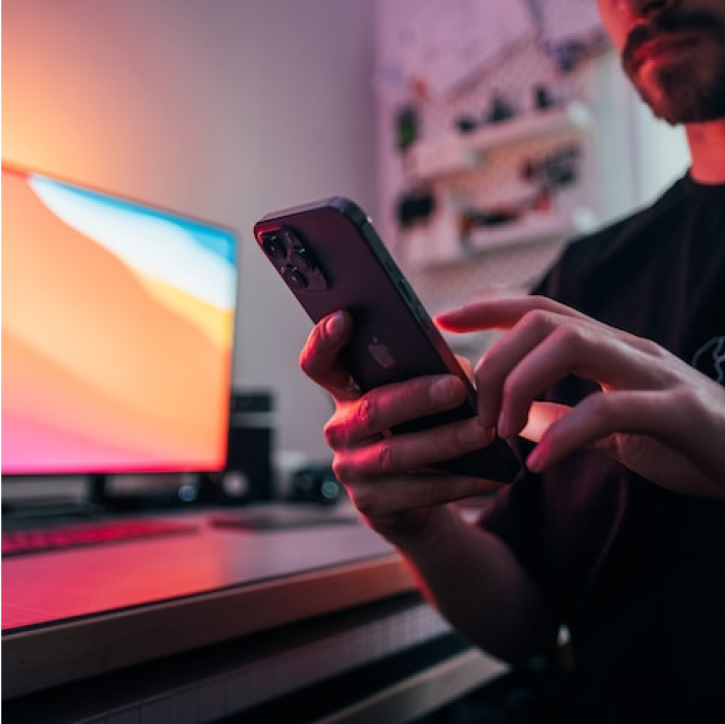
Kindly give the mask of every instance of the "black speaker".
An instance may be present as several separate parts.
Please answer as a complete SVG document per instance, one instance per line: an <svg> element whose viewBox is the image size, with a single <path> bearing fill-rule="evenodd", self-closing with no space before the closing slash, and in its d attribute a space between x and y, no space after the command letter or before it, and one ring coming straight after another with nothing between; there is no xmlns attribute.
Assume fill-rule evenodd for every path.
<svg viewBox="0 0 725 724"><path fill-rule="evenodd" d="M224 472L210 474L211 497L224 504L244 504L255 501L271 500L273 496L273 453L274 447L273 398L271 393L262 391L247 392L235 391L231 395L227 460Z"/></svg>
<svg viewBox="0 0 725 724"><path fill-rule="evenodd" d="M325 505L333 505L339 502L346 495L343 487L335 477L329 464L318 464L300 468L292 474L290 499L294 501L313 502Z"/></svg>

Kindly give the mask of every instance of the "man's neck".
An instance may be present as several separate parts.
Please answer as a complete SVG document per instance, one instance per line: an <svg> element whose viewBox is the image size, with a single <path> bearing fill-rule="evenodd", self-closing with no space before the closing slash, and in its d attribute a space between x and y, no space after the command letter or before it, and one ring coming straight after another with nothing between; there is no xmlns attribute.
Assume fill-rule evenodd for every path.
<svg viewBox="0 0 725 724"><path fill-rule="evenodd" d="M692 158L692 176L694 180L704 184L725 184L725 120L707 123L686 125L687 138Z"/></svg>

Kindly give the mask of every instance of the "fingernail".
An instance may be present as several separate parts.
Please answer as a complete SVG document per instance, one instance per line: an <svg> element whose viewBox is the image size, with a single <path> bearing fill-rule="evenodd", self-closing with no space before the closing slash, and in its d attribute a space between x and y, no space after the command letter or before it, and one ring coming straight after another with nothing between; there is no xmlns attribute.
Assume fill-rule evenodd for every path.
<svg viewBox="0 0 725 724"><path fill-rule="evenodd" d="M327 320L325 324L325 330L328 338L334 341L340 337L343 331L343 323L342 314L336 313Z"/></svg>
<svg viewBox="0 0 725 724"><path fill-rule="evenodd" d="M435 380L431 386L430 391L431 398L434 403L442 404L452 402L455 398L458 386L455 380L449 377Z"/></svg>

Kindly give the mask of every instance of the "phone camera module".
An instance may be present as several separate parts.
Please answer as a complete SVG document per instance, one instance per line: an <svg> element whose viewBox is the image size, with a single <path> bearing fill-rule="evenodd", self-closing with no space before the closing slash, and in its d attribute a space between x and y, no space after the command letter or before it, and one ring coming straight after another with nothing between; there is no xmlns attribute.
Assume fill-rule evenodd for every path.
<svg viewBox="0 0 725 724"><path fill-rule="evenodd" d="M301 234L289 227L283 227L263 232L260 237L260 243L265 253L281 275L289 287L296 291L318 291L328 288L327 280L314 255L308 248Z"/></svg>
<svg viewBox="0 0 725 724"><path fill-rule="evenodd" d="M292 266L285 266L281 274L289 286L295 289L306 289L309 284L307 277L298 269Z"/></svg>
<svg viewBox="0 0 725 724"><path fill-rule="evenodd" d="M282 234L277 232L272 233L263 234L262 241L262 245L266 253L273 261L280 262L285 259L287 252L287 246L284 238Z"/></svg>
<svg viewBox="0 0 725 724"><path fill-rule="evenodd" d="M312 272L316 266L315 262L311 254L306 248L300 246L300 248L293 250L290 255L290 260L293 266L304 272Z"/></svg>

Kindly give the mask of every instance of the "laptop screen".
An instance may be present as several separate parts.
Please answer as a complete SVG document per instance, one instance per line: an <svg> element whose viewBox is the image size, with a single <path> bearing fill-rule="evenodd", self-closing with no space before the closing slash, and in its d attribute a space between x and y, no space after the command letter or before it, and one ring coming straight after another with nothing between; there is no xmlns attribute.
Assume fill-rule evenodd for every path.
<svg viewBox="0 0 725 724"><path fill-rule="evenodd" d="M2 474L20 475L201 471L223 469L227 448L237 276L236 239L231 230L40 174L2 166Z"/></svg>

